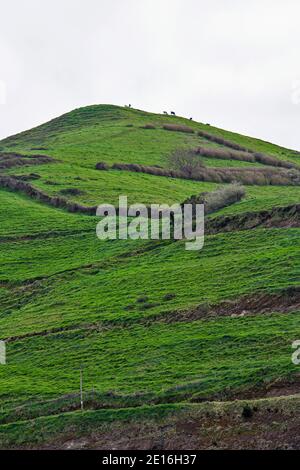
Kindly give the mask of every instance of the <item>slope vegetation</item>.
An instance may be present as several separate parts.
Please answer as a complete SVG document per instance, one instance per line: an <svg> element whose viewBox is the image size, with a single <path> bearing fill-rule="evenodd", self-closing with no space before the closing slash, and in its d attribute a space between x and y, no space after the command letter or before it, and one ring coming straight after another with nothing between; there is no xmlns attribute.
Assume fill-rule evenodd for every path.
<svg viewBox="0 0 300 470"><path fill-rule="evenodd" d="M298 152L178 117L153 114L138 110L108 105L99 105L75 110L36 128L0 141L0 339L6 340L7 364L1 366L0 394L2 403L0 415L0 447L117 448L185 448L189 434L191 448L272 447L270 436L276 437L274 446L299 448L299 443L290 432L284 436L284 423L299 405L299 367L292 362L292 343L300 338L300 242L298 165L300 161ZM189 178L170 173L170 155L176 150L196 152L199 147L207 149L200 158L207 175L216 174L220 168L239 182L237 175L274 173L276 178L262 180L257 185L250 179L246 181L244 199L207 215L205 245L201 251L185 251L184 241L160 240L97 240L95 206L102 203L118 203L119 195L127 195L130 203L179 203L227 185L210 178L199 182L193 173ZM83 369L85 412L80 412L79 369ZM140 171L141 167L155 168L157 173ZM128 171L130 165L139 165L139 170ZM228 155L229 148L242 154ZM292 425L299 426L299 419L294 417ZM276 177L284 173L291 180ZM95 169L101 161L105 169ZM249 432L252 439L242 439Z"/></svg>

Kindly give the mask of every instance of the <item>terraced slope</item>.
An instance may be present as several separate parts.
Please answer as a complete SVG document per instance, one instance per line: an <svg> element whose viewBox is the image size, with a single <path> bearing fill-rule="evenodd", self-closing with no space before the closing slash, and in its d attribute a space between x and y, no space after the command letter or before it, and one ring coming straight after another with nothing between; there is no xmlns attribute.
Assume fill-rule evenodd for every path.
<svg viewBox="0 0 300 470"><path fill-rule="evenodd" d="M200 147L228 150L228 142L286 163L300 166L300 156L297 152L177 117L159 115L108 105L99 105L76 110L41 126L0 142L0 243L0 338L7 341L7 365L1 367L0 393L2 405L0 416L0 447L19 446L67 446L66 440L76 447L124 446L184 448L186 432L191 433L194 447L246 447L238 435L251 427L252 447L268 442L268 432L273 432L266 409L278 410L277 444L297 448L300 442L287 435L283 441L285 417L299 406L299 367L291 362L292 342L300 338L300 291L299 184L245 185L246 198L211 214L203 251L185 251L183 241L119 240L99 241L95 233L98 217L84 214L84 208L103 203L117 203L119 195L128 195L129 202L158 203L182 202L191 196L223 187L221 183L119 170L96 170L97 162L135 164L168 170L170 153L178 148L193 149ZM267 164L217 158L202 158L206 167L245 171L250 168L280 170ZM79 411L79 368L83 369L86 412ZM144 433L143 443L134 437L138 424L132 425L137 416ZM231 432L224 437L219 430L224 425L228 415ZM223 139L223 144L198 134L198 130ZM166 426L174 426L176 438L164 434ZM244 399L240 402L210 404L212 400L223 400ZM14 182L13 188L3 184L9 176ZM86 437L92 431L96 437L92 443ZM128 429L128 439L121 438L124 428ZM210 421L211 433L203 437ZM272 396L288 395L283 400ZM190 426L193 413L196 421ZM187 133L182 126L190 126Z"/></svg>

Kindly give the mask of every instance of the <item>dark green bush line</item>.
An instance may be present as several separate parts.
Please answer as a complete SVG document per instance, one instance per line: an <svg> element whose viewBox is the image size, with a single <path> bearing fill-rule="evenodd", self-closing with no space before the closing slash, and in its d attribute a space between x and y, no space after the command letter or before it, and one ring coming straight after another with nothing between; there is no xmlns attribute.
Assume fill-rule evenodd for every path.
<svg viewBox="0 0 300 470"><path fill-rule="evenodd" d="M194 170L186 171L185 168L179 169L166 169L158 167L135 164L119 163L115 163L110 167L102 162L96 164L96 169L110 169L126 171L139 172L153 175L160 176L210 182L221 183L241 183L247 185L300 185L300 172L293 170L288 170L273 168L218 168L206 167L200 165Z"/></svg>
<svg viewBox="0 0 300 470"><path fill-rule="evenodd" d="M251 161L267 165L289 169L294 168L300 168L299 166L291 162L283 161L271 156L250 149L233 142L229 141L225 139L208 133L202 130L198 131L198 135L210 141L224 146L240 152L241 153L234 153L228 152L228 156L226 156L226 152L218 149L206 149L199 147L198 152L199 153L206 156L206 157L230 159L236 159L244 161Z"/></svg>

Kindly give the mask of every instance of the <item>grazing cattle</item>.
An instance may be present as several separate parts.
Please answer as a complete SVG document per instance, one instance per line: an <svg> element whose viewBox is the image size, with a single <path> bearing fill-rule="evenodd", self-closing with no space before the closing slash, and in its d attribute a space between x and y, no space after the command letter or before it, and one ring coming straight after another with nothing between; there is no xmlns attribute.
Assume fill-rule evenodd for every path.
<svg viewBox="0 0 300 470"><path fill-rule="evenodd" d="M193 120L192 116L191 118L190 116L189 120Z"/></svg>
<svg viewBox="0 0 300 470"><path fill-rule="evenodd" d="M174 111L170 111L172 112L170 114L175 116L176 115Z"/></svg>
<svg viewBox="0 0 300 470"><path fill-rule="evenodd" d="M163 110L163 114L168 115L168 112L164 111Z"/></svg>

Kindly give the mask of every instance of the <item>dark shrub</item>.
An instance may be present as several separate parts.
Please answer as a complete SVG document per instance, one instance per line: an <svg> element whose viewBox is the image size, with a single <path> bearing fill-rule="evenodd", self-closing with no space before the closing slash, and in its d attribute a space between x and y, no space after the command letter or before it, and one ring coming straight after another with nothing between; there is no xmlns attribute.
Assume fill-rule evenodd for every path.
<svg viewBox="0 0 300 470"><path fill-rule="evenodd" d="M54 185L52 186L58 185L58 183L54 181L48 180L47 181L46 179L45 184L50 185Z"/></svg>
<svg viewBox="0 0 300 470"><path fill-rule="evenodd" d="M139 305L139 310L145 310L153 308L157 306L159 304L155 303L152 303L146 302Z"/></svg>
<svg viewBox="0 0 300 470"><path fill-rule="evenodd" d="M85 194L85 192L76 188L67 188L59 191L61 194L66 195L77 196Z"/></svg>
<svg viewBox="0 0 300 470"><path fill-rule="evenodd" d="M249 405L245 405L243 408L242 412L242 416L244 419L248 419L252 418L253 414L253 410L252 409Z"/></svg>
<svg viewBox="0 0 300 470"><path fill-rule="evenodd" d="M32 147L31 150L34 151L47 151L48 149L44 147Z"/></svg>
<svg viewBox="0 0 300 470"><path fill-rule="evenodd" d="M146 129L156 129L156 127L152 124L146 124L143 126L141 126L141 128Z"/></svg>
<svg viewBox="0 0 300 470"><path fill-rule="evenodd" d="M33 173L31 173L27 175L22 175L16 176L14 177L18 180L25 181L28 181L40 179L40 175Z"/></svg>
<svg viewBox="0 0 300 470"><path fill-rule="evenodd" d="M173 293L168 293L163 296L163 301L169 301L175 298L177 296Z"/></svg>
<svg viewBox="0 0 300 470"><path fill-rule="evenodd" d="M288 178L296 185L299 185L300 183L300 171L295 169L292 169L287 171Z"/></svg>
<svg viewBox="0 0 300 470"><path fill-rule="evenodd" d="M143 303L148 302L149 299L148 296L139 296L141 297L137 298L137 303Z"/></svg>
<svg viewBox="0 0 300 470"><path fill-rule="evenodd" d="M103 162L98 162L96 165L96 170L109 170L109 165L107 163Z"/></svg>
<svg viewBox="0 0 300 470"><path fill-rule="evenodd" d="M114 163L111 168L113 169L120 170L125 170L130 171L127 164L119 163Z"/></svg>

